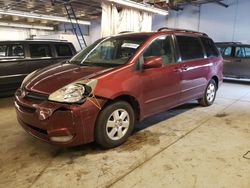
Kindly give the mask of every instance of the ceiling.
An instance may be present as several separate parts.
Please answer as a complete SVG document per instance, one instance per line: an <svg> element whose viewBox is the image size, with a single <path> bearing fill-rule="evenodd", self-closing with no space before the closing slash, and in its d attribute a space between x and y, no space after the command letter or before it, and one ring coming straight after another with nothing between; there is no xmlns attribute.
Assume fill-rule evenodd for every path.
<svg viewBox="0 0 250 188"><path fill-rule="evenodd" d="M6 10L11 10L29 12L29 13L46 15L63 17L67 17L67 13L64 7L65 3L71 3L78 19L81 20L88 20L88 21L99 18L101 15L101 0L0 0L0 5L1 9ZM226 7L227 5L222 2L224 1L218 0L134 0L134 1L151 4L159 8L166 9L182 10L184 5L190 4L194 5L198 5L206 3L215 3ZM55 21L51 21L38 19L7 15L0 15L0 21L3 22L26 23L37 24L48 26L55 25L60 22Z"/></svg>
<svg viewBox="0 0 250 188"><path fill-rule="evenodd" d="M66 2L70 2L75 12L78 19L81 20L92 20L97 18L101 16L101 5L99 0L73 0L69 1L55 0L0 0L0 5L1 9L7 10L11 10L28 12L34 14L46 15L53 16L63 17L67 17L67 13L64 6ZM0 15L0 21L8 22L23 23L27 23L47 25L55 25L59 23L55 21L50 21L35 19L16 16L4 15Z"/></svg>

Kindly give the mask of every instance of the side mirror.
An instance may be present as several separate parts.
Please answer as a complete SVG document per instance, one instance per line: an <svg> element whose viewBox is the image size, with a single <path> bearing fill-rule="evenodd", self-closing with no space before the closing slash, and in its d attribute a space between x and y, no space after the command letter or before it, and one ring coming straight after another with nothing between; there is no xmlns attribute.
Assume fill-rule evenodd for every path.
<svg viewBox="0 0 250 188"><path fill-rule="evenodd" d="M152 56L144 58L144 69L157 68L163 67L162 66L163 62L161 57L155 56Z"/></svg>

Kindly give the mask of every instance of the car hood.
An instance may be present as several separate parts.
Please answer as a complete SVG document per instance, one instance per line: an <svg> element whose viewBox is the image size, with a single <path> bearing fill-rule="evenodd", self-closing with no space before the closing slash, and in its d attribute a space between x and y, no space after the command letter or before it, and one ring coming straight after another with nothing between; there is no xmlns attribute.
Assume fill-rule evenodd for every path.
<svg viewBox="0 0 250 188"><path fill-rule="evenodd" d="M37 92L45 94L50 94L63 87L75 81L83 79L88 79L93 78L106 72L114 68L110 68L97 66L84 66L72 64L66 64L68 63L64 64L59 64L47 67L36 72L26 81L25 80L24 86L26 90L31 91Z"/></svg>

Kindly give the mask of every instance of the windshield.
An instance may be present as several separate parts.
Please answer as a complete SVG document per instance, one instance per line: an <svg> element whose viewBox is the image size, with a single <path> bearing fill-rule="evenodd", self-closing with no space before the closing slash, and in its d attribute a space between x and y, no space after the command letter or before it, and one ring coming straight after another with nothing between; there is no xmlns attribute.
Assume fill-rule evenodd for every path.
<svg viewBox="0 0 250 188"><path fill-rule="evenodd" d="M129 60L135 53L136 51L139 47L148 37L149 36L137 36L133 35L135 36L121 36L113 37L105 39L101 39L97 41L79 53L70 60L69 63L77 64L82 65L90 65L111 66L116 66L126 64Z"/></svg>

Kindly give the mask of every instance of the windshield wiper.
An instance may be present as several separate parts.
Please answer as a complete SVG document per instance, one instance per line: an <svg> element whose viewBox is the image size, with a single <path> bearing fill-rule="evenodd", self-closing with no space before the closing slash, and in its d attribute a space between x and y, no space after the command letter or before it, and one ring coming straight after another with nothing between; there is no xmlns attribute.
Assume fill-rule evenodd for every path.
<svg viewBox="0 0 250 188"><path fill-rule="evenodd" d="M96 66L96 64L91 62L87 62L85 61L79 64L81 66Z"/></svg>
<svg viewBox="0 0 250 188"><path fill-rule="evenodd" d="M72 64L80 64L81 61L67 61L67 63Z"/></svg>

